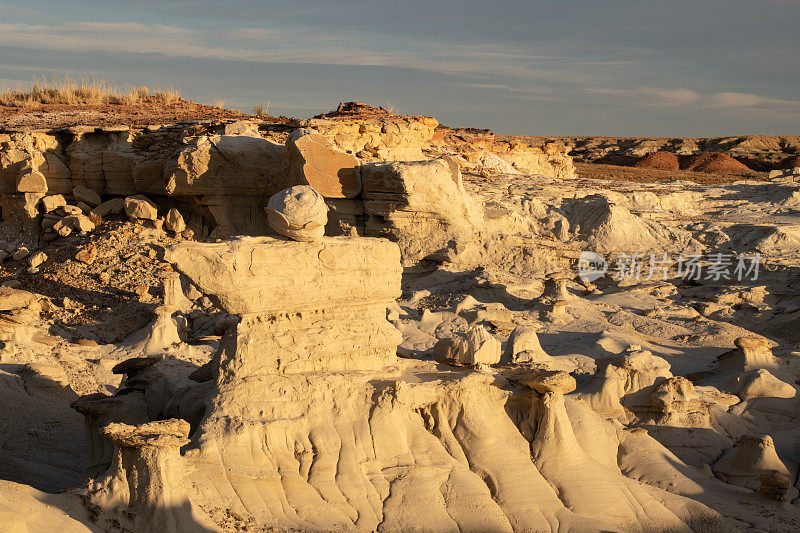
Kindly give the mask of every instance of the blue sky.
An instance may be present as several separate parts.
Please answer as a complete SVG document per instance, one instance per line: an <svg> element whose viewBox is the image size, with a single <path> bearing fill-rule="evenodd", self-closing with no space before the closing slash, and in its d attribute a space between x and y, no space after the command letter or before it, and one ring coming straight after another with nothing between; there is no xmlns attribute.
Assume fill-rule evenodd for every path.
<svg viewBox="0 0 800 533"><path fill-rule="evenodd" d="M540 135L710 136L755 133L800 134L800 0L644 0L478 1L474 0L336 1L279 2L243 0L191 1L0 1L0 84L13 88L43 75L99 76L123 86L177 87L185 97L205 102L222 97L226 106L249 111L254 104L270 102L270 113L305 117L333 108L339 101L354 100L393 107L396 112L433 115L446 124L491 128L495 132Z"/></svg>

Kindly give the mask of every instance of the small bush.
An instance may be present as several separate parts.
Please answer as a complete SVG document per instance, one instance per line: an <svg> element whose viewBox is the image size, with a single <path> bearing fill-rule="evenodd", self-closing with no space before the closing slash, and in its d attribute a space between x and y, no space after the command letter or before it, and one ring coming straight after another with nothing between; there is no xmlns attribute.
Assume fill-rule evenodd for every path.
<svg viewBox="0 0 800 533"><path fill-rule="evenodd" d="M268 100L266 107L262 104L258 104L253 107L253 115L258 117L262 117L269 116L269 111L270 103Z"/></svg>

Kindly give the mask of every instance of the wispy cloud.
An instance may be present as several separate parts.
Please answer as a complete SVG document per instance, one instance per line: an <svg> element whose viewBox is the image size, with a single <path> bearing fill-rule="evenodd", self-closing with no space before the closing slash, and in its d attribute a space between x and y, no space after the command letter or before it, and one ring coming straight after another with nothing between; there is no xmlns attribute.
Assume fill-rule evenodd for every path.
<svg viewBox="0 0 800 533"><path fill-rule="evenodd" d="M672 89L666 88L648 87L626 88L598 87L588 87L582 90L590 94L595 95L616 97L624 99L635 105L643 105L661 107L680 107L696 103L701 99L701 95L695 91L689 89L681 88Z"/></svg>
<svg viewBox="0 0 800 533"><path fill-rule="evenodd" d="M767 108L780 107L795 108L800 106L800 101L771 98L764 97L754 94L730 92L722 92L708 96L707 103L708 107L731 108Z"/></svg>
<svg viewBox="0 0 800 533"><path fill-rule="evenodd" d="M464 83L462 86L480 89L486 89L494 91L503 91L509 93L516 94L528 98L546 98L551 97L556 91L551 87L534 87L517 85L513 85L497 83L483 83L475 82L473 83Z"/></svg>
<svg viewBox="0 0 800 533"><path fill-rule="evenodd" d="M581 91L598 96L606 96L624 100L627 104L639 106L654 107L676 107L746 109L759 109L784 107L789 108L800 108L800 101L764 97L756 94L728 92L705 94L686 88L669 88L647 87L625 88L601 87L587 87Z"/></svg>
<svg viewBox="0 0 800 533"><path fill-rule="evenodd" d="M160 54L165 56L263 62L289 62L396 67L446 72L553 76L542 69L531 68L529 64L538 57L524 50L516 50L507 44L455 45L444 42L424 42L419 39L396 39L387 45L384 36L362 31L321 31L309 28L304 29L290 28L285 29L255 28L226 29L218 32L205 32L164 24L143 24L136 22L74 22L55 25L33 25L17 23L0 23L0 45L35 49L72 50L77 52L96 51L118 53Z"/></svg>
<svg viewBox="0 0 800 533"><path fill-rule="evenodd" d="M134 22L75 22L58 25L34 25L18 23L0 23L0 44L35 49L64 49L77 51L100 50L119 52L159 53L198 56L212 56L220 51L205 50L203 44L193 32L183 28L159 24L146 25Z"/></svg>
<svg viewBox="0 0 800 533"><path fill-rule="evenodd" d="M0 23L0 45L39 50L136 54L156 54L164 56L266 63L290 63L407 68L432 73L466 75L479 78L490 85L501 79L508 91L533 95L542 91L544 86L584 85L599 82L593 68L603 64L589 61L582 65L569 65L571 59L557 55L551 48L533 49L505 42L475 44L450 41L433 36L426 37L372 33L368 30L321 30L317 28L261 28L245 27L203 31L159 23L147 24L136 22L66 22L61 24L37 25L18 23ZM540 88L533 90L523 87L516 88L509 80L522 80L522 84L535 81Z"/></svg>
<svg viewBox="0 0 800 533"><path fill-rule="evenodd" d="M74 0L66 14L43 8L44 3L0 0L0 81L0 85L15 85L18 79L44 72L77 76L89 72L127 82L178 84L185 93L207 98L217 93L236 106L269 92L273 108L306 110L334 98L357 97L377 104L388 98L405 109L424 108L451 121L468 120L508 131L537 128L541 132L605 128L609 131L637 126L646 134L681 130L688 119L695 134L726 130L793 129L800 107L792 91L798 80L796 44L788 22L800 7L764 10L745 0L732 0L738 9L719 9L725 0L697 6L690 20L663 3L640 3L634 8L623 3L597 8L588 0L581 10L545 9L532 2L508 2L502 10L478 0L458 0L459 8L437 14L435 9L414 10L390 0L375 0L368 10L357 8L360 2L315 0L277 10L266 0L168 2L149 0L134 3L112 0L102 3ZM629 107L648 113L628 113L622 121L618 109ZM741 28L741 9L750 10L745 32ZM491 96L475 107L475 97Z"/></svg>

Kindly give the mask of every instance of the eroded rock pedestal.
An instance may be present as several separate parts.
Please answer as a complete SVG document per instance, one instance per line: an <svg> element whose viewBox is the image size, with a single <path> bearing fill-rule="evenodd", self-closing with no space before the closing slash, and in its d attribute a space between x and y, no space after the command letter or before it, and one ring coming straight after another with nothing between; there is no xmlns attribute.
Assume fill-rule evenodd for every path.
<svg viewBox="0 0 800 533"><path fill-rule="evenodd" d="M95 481L90 488L89 502L99 509L127 507L125 525L115 521L115 525L134 529L138 531L161 531L169 533L207 531L214 526L202 514L194 512L188 498L183 479L184 470L179 452L180 446L186 444L190 424L182 420L170 419L135 426L113 422L104 428L103 433L114 445L114 458L106 476Z"/></svg>
<svg viewBox="0 0 800 533"><path fill-rule="evenodd" d="M213 295L228 312L240 315L242 320L226 337L222 368L224 374L229 367L240 379L249 374L292 373L311 371L364 370L378 369L394 361L401 334L386 319L386 306L400 295L400 255L397 245L384 240L365 238L334 237L308 243L265 238L242 238L216 244L187 243L175 246L166 255L203 293Z"/></svg>
<svg viewBox="0 0 800 533"><path fill-rule="evenodd" d="M575 529L683 528L698 516L712 524L718 518L705 507L624 479L614 465L607 468L604 495L588 490L573 494L581 508L566 508L549 479L571 484L559 475L561 459L579 457L578 469L597 468L586 454L602 453L604 464L615 465L616 446L612 443L599 452L580 437L570 436L573 414L584 437L586 425L608 424L572 400L565 409L562 389L555 403L540 400L547 391L525 389L487 371L455 370L445 375L433 371L432 363L398 359L395 354L401 335L387 319L387 308L400 294L400 252L396 244L373 238L328 237L314 243L261 238L242 238L214 244L183 243L168 250L167 257L192 283L242 320L225 335L222 348L208 368L214 387L205 395L184 394L186 398L205 397L205 414L183 456L191 477L192 497L219 525L240 516L237 525L256 524L307 530L548 531ZM632 500L630 507L615 503L604 523L593 520L613 498ZM181 412L180 398L174 398L172 406ZM531 458L552 457L545 464Z"/></svg>

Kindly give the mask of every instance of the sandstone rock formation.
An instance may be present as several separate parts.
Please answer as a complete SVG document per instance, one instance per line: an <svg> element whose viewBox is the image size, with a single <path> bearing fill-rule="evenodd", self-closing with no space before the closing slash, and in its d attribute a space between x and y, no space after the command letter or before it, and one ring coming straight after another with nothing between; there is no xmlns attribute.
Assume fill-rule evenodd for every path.
<svg viewBox="0 0 800 533"><path fill-rule="evenodd" d="M211 376L215 385L206 401L207 410L183 459L188 473L202 465L203 476L190 475L183 487L196 487L180 497L201 505L208 490L240 516L263 523L306 529L369 529L395 527L443 530L458 527L497 530L549 528L550 520L584 529L602 509L616 509L602 520L611 528L637 523L646 526L720 520L711 510L691 503L692 512L685 512L687 501L652 491L599 465L575 434L562 397L575 387L575 380L563 372L535 375L522 381L530 386L530 416L538 418L528 442L507 415L504 404L510 393L494 386L492 376L476 372L453 377L446 382L402 378L411 369L393 355L400 338L386 319L386 305L400 293L400 256L396 245L380 240L339 237L311 243L245 238L214 244L178 244L168 252L168 258L203 291L214 296L227 311L241 314L241 322L226 335ZM560 466L567 458L605 485L602 492L580 491ZM161 481L152 494L173 494L182 485L157 468L143 479ZM486 330L474 329L475 363L497 361L501 352L497 340L488 358L478 357L485 347ZM92 498L107 497L110 481L101 481ZM135 500L106 503L105 507L135 507ZM569 509L560 502L551 484L568 500ZM124 434L138 435L142 431L124 426ZM127 454L139 456L137 439ZM115 479L123 477L115 466L110 471ZM145 471L151 470L150 459L141 462ZM253 449L253 438L267 447ZM502 441L503 457L495 452ZM622 504L631 497L637 504Z"/></svg>
<svg viewBox="0 0 800 533"><path fill-rule="evenodd" d="M326 137L340 149L351 153L359 157L365 156L390 161L415 161L423 159L422 151L432 139L438 122L432 117L393 115L387 113L375 114L351 114L343 113L336 116L320 116L301 122L300 126L314 129Z"/></svg>
<svg viewBox="0 0 800 533"><path fill-rule="evenodd" d="M771 352L769 343L766 339L755 337L742 337L735 340L736 349L725 353L719 356L718 361L720 370L739 373L760 368L768 369L776 367L777 363Z"/></svg>
<svg viewBox="0 0 800 533"><path fill-rule="evenodd" d="M278 233L297 241L318 241L324 236L328 209L322 196L312 186L296 186L275 194L269 199L266 209L270 227Z"/></svg>
<svg viewBox="0 0 800 533"><path fill-rule="evenodd" d="M16 187L17 191L24 193L47 193L47 184L45 176L42 173L35 169L29 167L21 169L17 179L17 183Z"/></svg>
<svg viewBox="0 0 800 533"><path fill-rule="evenodd" d="M67 203L63 195L58 194L46 196L41 199L41 206L44 212L48 213L55 210L60 207L67 205Z"/></svg>
<svg viewBox="0 0 800 533"><path fill-rule="evenodd" d="M364 207L368 217L365 230L367 235L386 236L399 244L404 260L409 262L421 259L435 252L446 253L449 249L454 255L474 240L481 226L482 213L463 189L460 172L443 160L364 165L361 169L364 186Z"/></svg>
<svg viewBox="0 0 800 533"><path fill-rule="evenodd" d="M112 422L101 431L114 445L114 460L106 476L93 482L89 489L89 501L100 508L128 508L126 526L136 530L153 530L176 532L214 531L213 524L203 514L195 512L183 489L181 459L178 449L188 441L189 424L182 420L170 419L134 426ZM119 525L119 518L115 517L107 526Z"/></svg>
<svg viewBox="0 0 800 533"><path fill-rule="evenodd" d="M184 219L180 212L175 208L171 208L168 212L165 218L164 224L167 229L176 233L182 233L186 228L186 224Z"/></svg>
<svg viewBox="0 0 800 533"><path fill-rule="evenodd" d="M103 217L110 214L117 214L122 212L125 207L125 200L122 198L113 198L102 203L93 209L91 213L99 217Z"/></svg>
<svg viewBox="0 0 800 533"><path fill-rule="evenodd" d="M497 136L486 130L476 130L472 128L452 128L438 127L431 144L438 151L455 156L459 163L465 167L479 172L486 171L499 174L526 175L538 175L559 178L575 178L575 170L569 152L569 148L563 144L555 142L535 140L514 136Z"/></svg>
<svg viewBox="0 0 800 533"><path fill-rule="evenodd" d="M743 399L762 397L787 398L794 398L797 391L793 386L780 380L771 374L768 370L762 369L757 369L745 373L737 377L736 382L731 386L733 392Z"/></svg>
<svg viewBox="0 0 800 533"><path fill-rule="evenodd" d="M496 339L481 325L470 328L463 337L441 339L434 348L435 357L440 361L460 366L479 367L483 365L492 365L498 363L501 357L500 342Z"/></svg>
<svg viewBox="0 0 800 533"><path fill-rule="evenodd" d="M22 345L33 340L38 333L31 325L39 321L41 309L38 296L29 292L6 287L0 287L0 342L7 343L14 343Z"/></svg>
<svg viewBox="0 0 800 533"><path fill-rule="evenodd" d="M125 211L128 216L132 218L150 220L155 220L158 216L157 207L149 200L143 196L134 196L125 199Z"/></svg>
<svg viewBox="0 0 800 533"><path fill-rule="evenodd" d="M564 272L555 272L547 275L545 280L544 287L542 294L542 298L553 300L566 300L570 298L570 295L567 289L567 278Z"/></svg>
<svg viewBox="0 0 800 533"><path fill-rule="evenodd" d="M189 139L176 158L163 162L163 180L156 176L152 186L153 191L178 196L191 196L207 206L217 224L235 233L250 232L260 233L266 231L266 216L263 210L265 198L297 183L289 175L285 146L260 138L245 136L208 136L202 135Z"/></svg>
<svg viewBox="0 0 800 533"><path fill-rule="evenodd" d="M307 184L311 186L326 198L353 198L361 192L361 182L358 169L359 163L357 158L350 154L334 147L324 136L310 130L300 129L293 132L287 140L287 153L292 169L297 175L298 182Z"/></svg>
<svg viewBox="0 0 800 533"><path fill-rule="evenodd" d="M93 207L99 206L102 202L100 195L96 191L85 186L79 186L73 188L72 193L76 200L84 202Z"/></svg>
<svg viewBox="0 0 800 533"><path fill-rule="evenodd" d="M208 125L94 129L75 127L63 134L44 132L26 132L12 135L2 151L8 161L0 164L3 198L4 224L28 234L27 241L38 240L41 223L51 230L58 220L42 217L36 206L46 193L42 211L49 214L66 194L69 201L90 208L90 213L78 211L68 215L106 216L119 212L119 201L127 202L132 210L134 201L118 198L145 196L167 210L178 207L193 235L222 237L240 234L270 234L263 199L294 185L312 184L327 198L331 214L327 229L328 235L414 233L412 224L399 220L386 223L386 203L386 194L402 192L403 188L360 194L364 171L358 159L419 161L425 159L424 149L432 155L446 155L446 163L463 194L458 167L467 161L458 154L459 147L435 147L431 142L437 122L432 118L394 115L388 112L366 113L361 110L292 123L292 127L301 127L288 135L261 129ZM508 165L518 165L516 172L532 172L565 177L573 176L571 161L562 147L553 143L538 147L502 141L491 147L510 158ZM450 260L464 248L452 238L453 217L422 205L416 218L445 220L444 235L397 239L421 241L412 248L401 246L406 263L417 262L427 255L440 262ZM21 168L26 165L44 176L46 188L36 192L17 191L15 181ZM73 219L46 236L50 240L79 231L91 231L85 219ZM410 215L418 208L402 199L392 219ZM136 218L161 224L152 208L134 213ZM480 231L479 215L466 216L469 234ZM433 243L424 250L416 251L428 237ZM431 169L418 165L417 176ZM262 138L263 133L281 143ZM425 192L414 195L423 199ZM462 199L453 204L458 209Z"/></svg>
<svg viewBox="0 0 800 533"><path fill-rule="evenodd" d="M550 357L542 348L535 330L533 328L522 326L518 326L512 332L508 340L505 353L508 360L512 362L532 362L549 363Z"/></svg>
<svg viewBox="0 0 800 533"><path fill-rule="evenodd" d="M515 172L530 175L540 175L553 176L559 178L569 178L574 177L575 173L571 157L567 155L569 151L565 146L557 143L548 143L541 147L533 147L518 143L511 142L507 143L499 143L491 147L492 152L511 165Z"/></svg>
<svg viewBox="0 0 800 533"><path fill-rule="evenodd" d="M668 378L652 391L650 398L650 404L654 413L655 423L659 425L692 428L705 428L710 427L710 404L702 400L696 391L693 383L684 377L677 376Z"/></svg>
<svg viewBox="0 0 800 533"><path fill-rule="evenodd" d="M797 482L798 333L796 212L798 188L788 174L775 180L694 185L685 182L633 183L574 177L571 159L559 142L497 136L485 131L439 127L425 117L403 117L353 104L311 121L280 120L0 133L0 404L0 521L6 528L145 531L262 530L341 531L779 531L800 529ZM621 269L626 256L703 253L703 274L718 252L732 262L728 278L681 276L673 267L650 277ZM575 260L589 248L608 252L608 274L588 282L575 276ZM758 279L737 279L733 270L739 258L762 250ZM629 144L632 158L665 148L692 153L691 142ZM22 170L41 173L47 192L21 192L16 181ZM269 197L298 187L305 192L275 208ZM292 240L304 231L313 220L313 240ZM270 209L284 217L272 229ZM266 236L284 228L291 238Z"/></svg>
<svg viewBox="0 0 800 533"><path fill-rule="evenodd" d="M259 366L261 372L302 372L323 364L328 370L370 368L377 364L388 364L394 357L399 334L386 319L385 307L399 292L399 254L395 244L374 239L337 237L313 242L290 242L267 238L244 238L213 245L180 244L167 253L167 258L203 292L215 296L225 310L243 316L230 341L242 336L249 338L246 349L261 355L256 361L240 353L243 364ZM271 323L273 327L263 328L263 323Z"/></svg>
<svg viewBox="0 0 800 533"><path fill-rule="evenodd" d="M632 347L628 351L617 356L600 362L597 372L584 391L586 399L593 409L601 413L611 415L622 415L626 407L631 408L638 405L648 405L650 392L655 384L672 377L669 363L662 358L655 356L649 351Z"/></svg>
<svg viewBox="0 0 800 533"><path fill-rule="evenodd" d="M617 203L605 196L591 196L582 199L570 206L571 222L575 232L588 242L592 248L599 251L644 252L657 249L665 236L662 229L651 224L631 213L628 208Z"/></svg>
<svg viewBox="0 0 800 533"><path fill-rule="evenodd" d="M712 467L715 474L728 483L739 485L758 491L762 486L761 475L768 472L774 472L784 477L788 480L790 475L789 471L777 456L771 436L745 435L738 442L735 449L717 462ZM785 483L788 490L789 483Z"/></svg>
<svg viewBox="0 0 800 533"><path fill-rule="evenodd" d="M659 499L659 495L620 475L615 459L603 454L616 449L613 445L604 452L603 442L582 440L576 436L574 418L579 418L580 407L576 406L568 410L564 395L575 389L575 379L562 371L540 373L526 380L526 384L537 392L531 396L531 417L535 417L537 431L531 445L531 456L538 469L558 491L559 497L574 513L607 517L622 527L626 524L638 523L647 530L649 521L662 527L668 523L679 524L673 511L668 511L661 506L668 502ZM706 515L713 521L713 514L698 507L694 512L696 517ZM593 423L586 419L585 424Z"/></svg>
<svg viewBox="0 0 800 533"><path fill-rule="evenodd" d="M129 391L125 394L111 395L98 393L82 396L71 404L72 409L83 415L86 437L88 441L88 461L86 470L87 474L94 477L102 475L110 466L112 461L114 448L112 443L101 434L103 428L112 423L142 424L149 421L143 391Z"/></svg>

